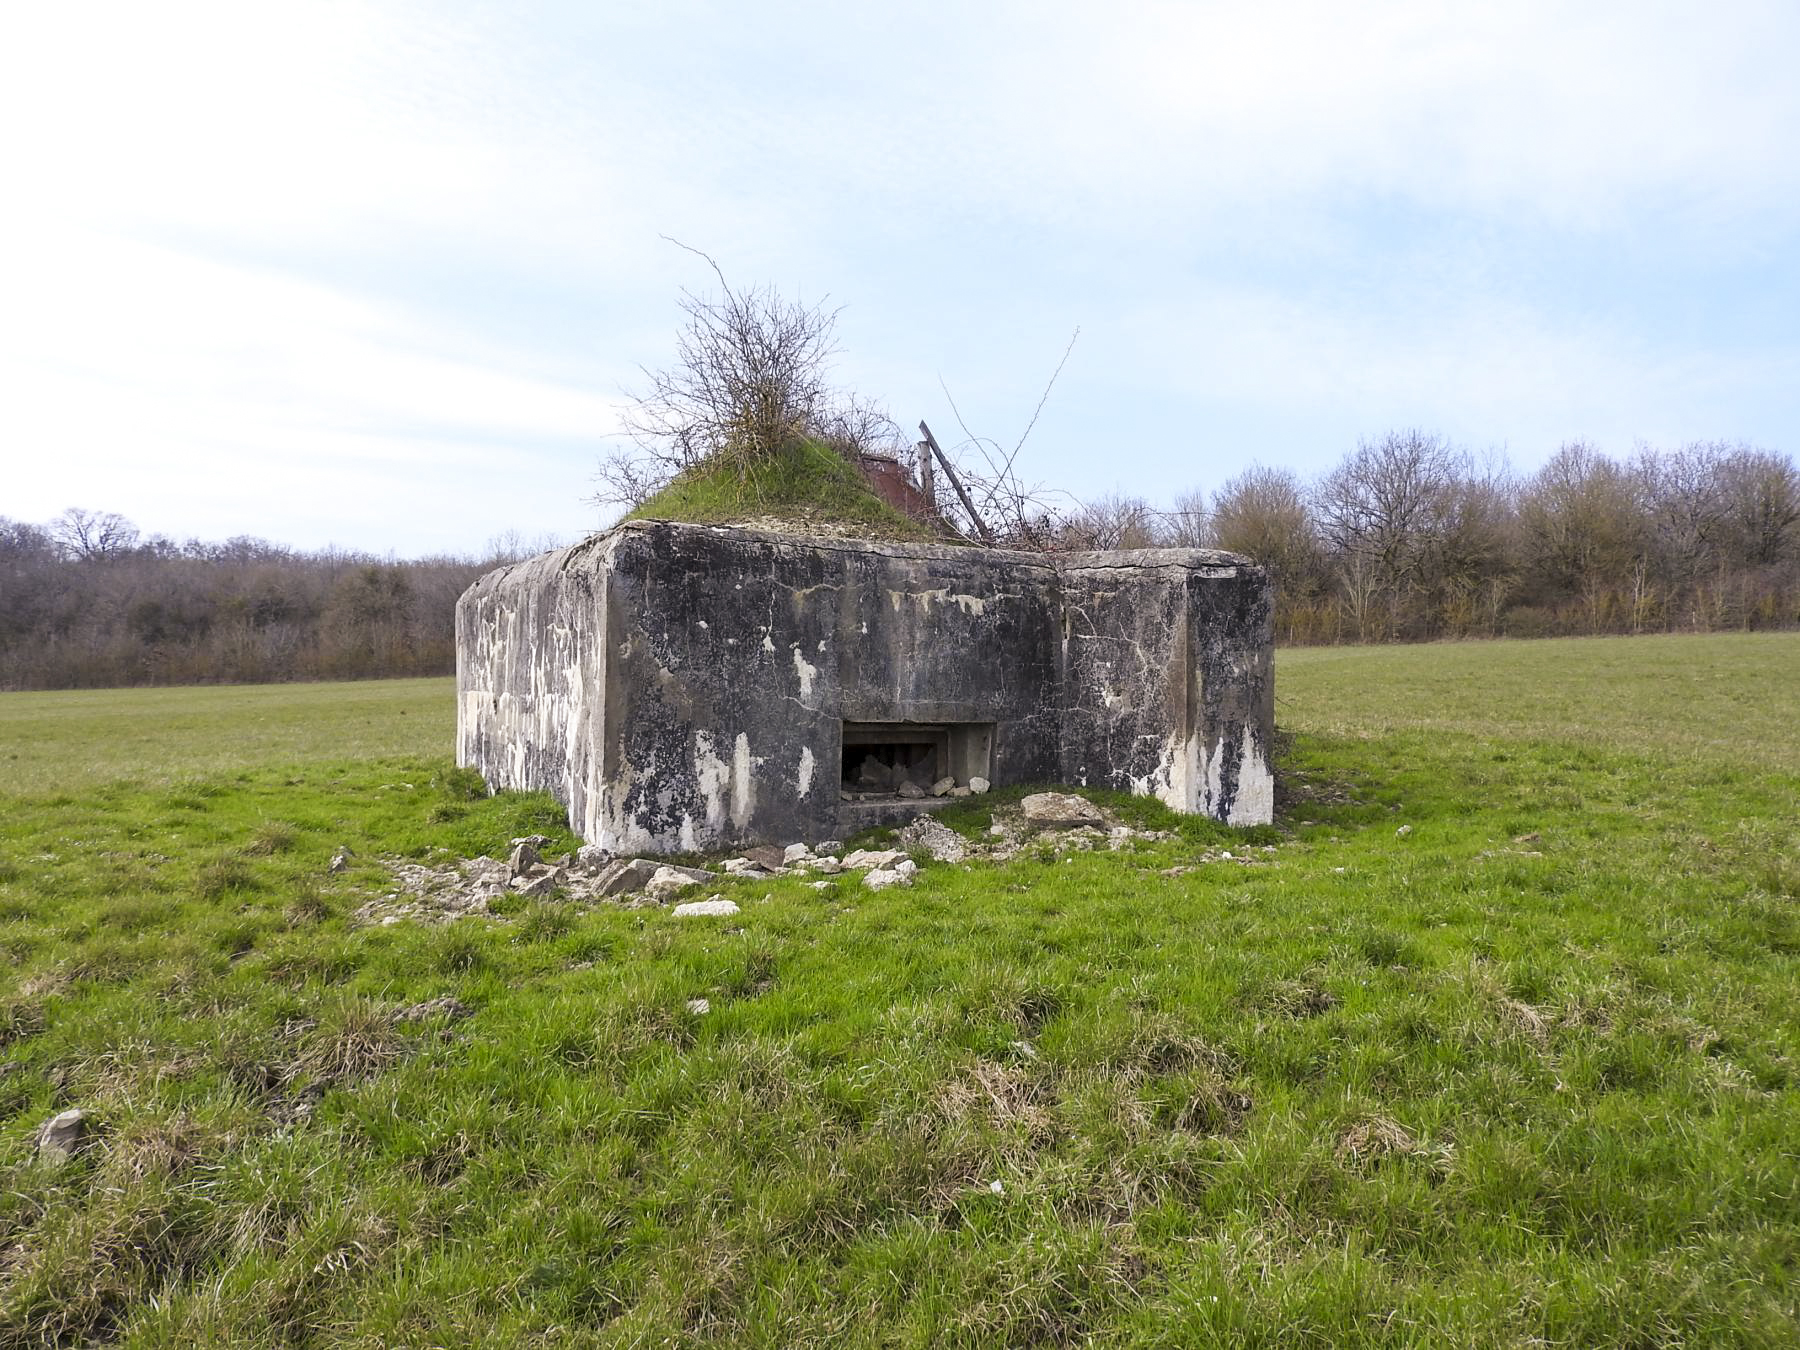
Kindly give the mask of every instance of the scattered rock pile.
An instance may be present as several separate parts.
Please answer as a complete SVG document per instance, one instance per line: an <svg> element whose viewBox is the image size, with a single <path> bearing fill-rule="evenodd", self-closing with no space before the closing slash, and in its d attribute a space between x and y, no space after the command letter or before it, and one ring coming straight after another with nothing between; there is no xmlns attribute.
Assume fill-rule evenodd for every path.
<svg viewBox="0 0 1800 1350"><path fill-rule="evenodd" d="M840 840L758 847L724 860L715 871L642 858L622 858L592 844L549 861L540 852L551 842L542 835L513 839L505 861L484 857L427 864L389 858L395 888L355 910L354 920L364 925L390 925L407 919L437 924L498 913L495 903L560 895L577 906L605 903L631 908L671 905L680 917L739 913L737 903L721 895L682 899L692 889L726 880L809 876L813 888L826 892L860 872L861 886L874 891L911 884L920 869L913 854L938 863L1005 862L1025 852L1050 856L1102 848L1117 851L1141 842L1165 842L1176 838L1171 832L1139 829L1118 822L1089 800L1071 793L1044 793L1026 797L1017 808L997 809L985 840L971 841L927 814L898 831L896 849L844 851ZM1251 850L1216 849L1162 874L1173 877L1207 862L1252 863Z"/></svg>
<svg viewBox="0 0 1800 1350"><path fill-rule="evenodd" d="M1139 829L1114 821L1097 805L1071 793L1043 793L1025 797L1017 810L996 810L985 845L970 845L970 857L1003 863L1028 850L1046 853L1086 852L1101 846L1116 852L1139 842L1167 842L1177 837L1169 831Z"/></svg>
<svg viewBox="0 0 1800 1350"><path fill-rule="evenodd" d="M364 925L389 925L408 920L439 924L496 913L496 900L543 898L558 892L577 906L606 902L629 908L666 905L690 889L729 878L768 878L816 874L821 888L846 871L862 871L872 889L910 882L918 867L902 850L854 853L840 860L841 841L824 841L818 848L799 842L785 848L756 848L724 861L721 871L679 866L644 858L618 858L592 844L549 862L538 851L550 841L542 835L513 840L505 862L486 856L431 865L389 858L395 888L355 910L353 920ZM707 906L733 904L717 896L676 906L678 915L737 912Z"/></svg>
<svg viewBox="0 0 1800 1350"><path fill-rule="evenodd" d="M719 874L701 869L673 866L648 859L621 859L592 844L550 862L538 851L550 842L544 835L514 839L505 862L485 856L433 865L389 859L396 888L359 908L353 917L360 923L386 925L409 919L437 923L493 913L495 900L544 898L558 891L579 905L606 900L628 906L663 903L689 887L719 879Z"/></svg>

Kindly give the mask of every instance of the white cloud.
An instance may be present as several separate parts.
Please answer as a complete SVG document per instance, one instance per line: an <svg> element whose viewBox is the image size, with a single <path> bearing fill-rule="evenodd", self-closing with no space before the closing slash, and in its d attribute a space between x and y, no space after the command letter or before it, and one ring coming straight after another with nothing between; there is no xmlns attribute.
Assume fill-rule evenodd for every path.
<svg viewBox="0 0 1800 1350"><path fill-rule="evenodd" d="M364 507L390 493L441 494L366 542L468 547L499 528L577 530L592 517L576 505L631 368L667 355L676 287L709 280L662 232L708 247L736 277L851 301L848 375L879 373L905 422L939 404L938 367L1002 426L1022 425L1073 322L1086 333L1034 446L1120 416L1116 390L1149 388L1179 421L1131 428L1151 444L1213 415L1286 426L1300 408L1351 436L1394 412L1507 437L1636 425L1646 434L1747 408L1757 424L1793 427L1794 341L1722 351L1688 319L1713 266L1749 265L1793 286L1785 244L1800 213L1800 163L1786 143L1800 108L1787 57L1800 46L1800 11L1785 3L1332 3L942 4L888 9L664 3L530 7L379 0L276 6L216 3L15 6L0 22L0 173L19 205L0 216L0 434L32 460L9 481L8 513L39 517L75 500L136 514L151 528L314 537L370 528ZM1645 287L1685 291L1688 307L1575 308L1556 289L1568 242L1639 251ZM1523 249L1539 278L1510 275Z"/></svg>
<svg viewBox="0 0 1800 1350"><path fill-rule="evenodd" d="M380 483L417 489L438 478L482 485L432 525L428 516L385 502L395 545L472 546L489 532L479 523L501 510L501 528L532 520L545 485L520 469L559 445L564 451L559 478L581 480L601 439L617 431L617 404L593 389L536 378L516 356L317 285L105 236L62 236L33 253L56 264L14 279L0 333L8 440L28 450L8 476L9 507L37 519L75 500L125 506L157 529L214 532L191 509L203 499L240 531L276 532L280 518L304 519L327 538L347 502L380 497ZM545 528L570 533L593 520L566 492L553 496Z"/></svg>

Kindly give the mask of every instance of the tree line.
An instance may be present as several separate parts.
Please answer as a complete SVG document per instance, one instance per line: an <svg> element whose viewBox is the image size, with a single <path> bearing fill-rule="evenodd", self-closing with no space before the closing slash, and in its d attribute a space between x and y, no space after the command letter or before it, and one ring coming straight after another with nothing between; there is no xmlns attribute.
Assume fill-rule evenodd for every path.
<svg viewBox="0 0 1800 1350"><path fill-rule="evenodd" d="M1784 453L1715 441L1612 458L1586 443L1566 443L1537 472L1519 476L1432 433L1409 429L1361 443L1333 469L1309 481L1287 468L1253 467L1211 493L1185 493L1167 510L1129 496L1106 499L1035 521L1029 536L999 542L1053 549L1188 546L1228 548L1269 565L1275 577L1277 640L1289 644L1800 627L1800 471ZM144 535L116 513L72 509L45 526L0 518L0 689L37 689L437 675L454 671L454 602L481 573L552 545L504 536L482 555L398 560L342 550L301 551L247 536L216 543Z"/></svg>
<svg viewBox="0 0 1800 1350"><path fill-rule="evenodd" d="M1402 430L1360 444L1330 471L1310 481L1283 468L1252 467L1210 495L1187 493L1167 512L1134 498L1113 498L1072 512L1057 541L1060 547L1212 546L1246 554L1272 568L1277 586L1277 640L1290 644L1780 628L1800 625L1800 472L1786 454L1740 444L1698 441L1673 449L1642 447L1621 460L1580 441L1563 444L1537 472L1520 476L1426 431Z"/></svg>
<svg viewBox="0 0 1800 1350"><path fill-rule="evenodd" d="M402 561L342 550L302 551L246 536L219 543L142 535L128 519L114 513L72 509L45 526L0 517L0 689L42 689L439 675L454 670L454 605L461 592L484 571L532 553L515 535L495 540L484 557L441 556Z"/></svg>

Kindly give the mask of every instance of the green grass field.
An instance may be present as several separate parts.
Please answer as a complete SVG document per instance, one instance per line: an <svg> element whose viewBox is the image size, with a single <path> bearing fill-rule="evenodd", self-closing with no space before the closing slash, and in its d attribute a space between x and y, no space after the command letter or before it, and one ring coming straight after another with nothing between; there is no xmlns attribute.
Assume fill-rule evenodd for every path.
<svg viewBox="0 0 1800 1350"><path fill-rule="evenodd" d="M813 892L795 880L727 885L744 913L724 923L536 900L496 920L357 929L349 913L384 886L381 856L489 853L533 829L568 840L546 798L482 795L449 766L449 682L0 696L0 1345L1335 1345L1788 1346L1800 1341L1800 635L1578 641L1283 652L1278 664L1288 797L1276 829L1239 833L1108 798L1179 837L1128 852L925 869L911 890ZM33 1131L67 1105L92 1113L93 1144L60 1167L34 1157ZM397 1023L395 1010L446 994L473 1014ZM1252 863L1193 863L1222 844ZM340 843L357 852L348 873L325 872Z"/></svg>

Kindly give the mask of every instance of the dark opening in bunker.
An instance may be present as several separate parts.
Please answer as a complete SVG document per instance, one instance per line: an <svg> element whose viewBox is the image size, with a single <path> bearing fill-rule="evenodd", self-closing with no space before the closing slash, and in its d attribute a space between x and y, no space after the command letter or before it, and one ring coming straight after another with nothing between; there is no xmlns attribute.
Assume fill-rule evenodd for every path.
<svg viewBox="0 0 1800 1350"><path fill-rule="evenodd" d="M987 723L932 724L901 722L844 722L842 730L842 787L852 794L886 795L904 791L907 784L926 793L947 778L957 787L966 786L971 777L989 778L994 725Z"/></svg>

